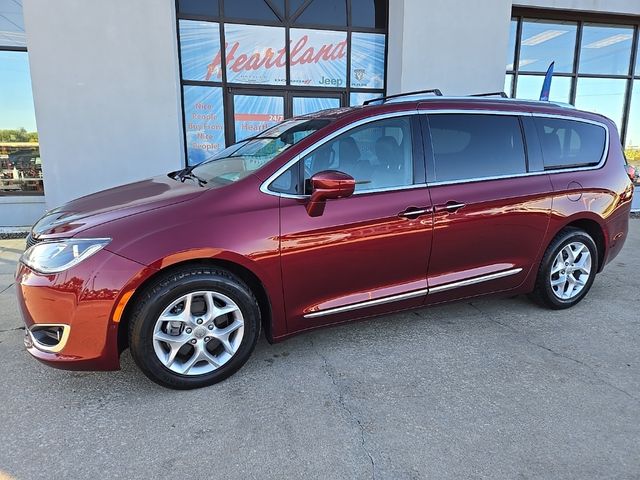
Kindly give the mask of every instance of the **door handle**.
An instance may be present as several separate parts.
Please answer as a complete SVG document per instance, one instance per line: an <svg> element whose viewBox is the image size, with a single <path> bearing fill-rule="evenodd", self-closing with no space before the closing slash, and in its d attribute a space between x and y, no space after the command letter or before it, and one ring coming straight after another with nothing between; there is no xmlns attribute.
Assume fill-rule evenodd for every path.
<svg viewBox="0 0 640 480"><path fill-rule="evenodd" d="M408 207L405 211L401 212L398 216L406 218L413 219L417 218L422 215L432 213L432 208L428 207Z"/></svg>
<svg viewBox="0 0 640 480"><path fill-rule="evenodd" d="M458 210L466 206L466 204L464 203L459 202L455 201L450 201L443 205L439 205L439 206L435 208L439 211L444 210L448 212L449 213L454 213Z"/></svg>

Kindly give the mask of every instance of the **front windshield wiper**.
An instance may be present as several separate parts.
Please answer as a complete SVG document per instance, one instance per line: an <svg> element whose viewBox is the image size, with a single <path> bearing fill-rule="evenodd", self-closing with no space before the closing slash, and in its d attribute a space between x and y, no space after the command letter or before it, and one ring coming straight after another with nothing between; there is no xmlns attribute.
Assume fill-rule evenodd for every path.
<svg viewBox="0 0 640 480"><path fill-rule="evenodd" d="M197 175L193 173L193 168L194 169L196 165L193 166L187 167L184 169L179 171L174 174L174 178L178 178L183 184L186 179L193 179L198 182L199 186L205 186L208 182L202 178Z"/></svg>

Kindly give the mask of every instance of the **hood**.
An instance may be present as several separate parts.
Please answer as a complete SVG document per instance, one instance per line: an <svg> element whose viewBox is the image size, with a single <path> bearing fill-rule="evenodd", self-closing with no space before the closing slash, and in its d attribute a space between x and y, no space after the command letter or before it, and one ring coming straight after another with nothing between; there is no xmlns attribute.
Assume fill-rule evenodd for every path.
<svg viewBox="0 0 640 480"><path fill-rule="evenodd" d="M33 226L32 235L37 238L44 235L50 238L68 237L75 235L81 231L94 226L147 211L190 200L204 193L206 189L187 179L184 183L173 179L168 176L158 176L149 179L109 189L76 199L48 212Z"/></svg>

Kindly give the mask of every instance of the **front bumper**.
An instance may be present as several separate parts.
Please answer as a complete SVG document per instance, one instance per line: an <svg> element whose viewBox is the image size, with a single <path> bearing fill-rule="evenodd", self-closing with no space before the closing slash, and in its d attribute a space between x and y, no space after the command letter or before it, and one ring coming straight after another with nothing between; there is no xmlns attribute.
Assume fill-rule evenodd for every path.
<svg viewBox="0 0 640 480"><path fill-rule="evenodd" d="M114 312L122 298L129 298L136 279L141 277L144 266L103 249L74 267L58 274L46 275L34 271L20 262L16 274L16 286L19 307L27 329L25 343L28 352L37 359L53 367L74 370L119 370L118 328L120 318L114 319ZM61 328L51 328L51 332L62 331L59 341L41 337L47 325ZM47 342L54 344L50 349Z"/></svg>

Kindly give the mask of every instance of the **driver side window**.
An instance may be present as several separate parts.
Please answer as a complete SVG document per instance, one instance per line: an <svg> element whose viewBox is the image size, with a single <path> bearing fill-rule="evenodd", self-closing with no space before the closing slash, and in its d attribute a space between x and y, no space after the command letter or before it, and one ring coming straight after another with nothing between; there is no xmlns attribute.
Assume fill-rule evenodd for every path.
<svg viewBox="0 0 640 480"><path fill-rule="evenodd" d="M410 117L396 117L372 122L353 129L320 146L303 159L305 186L314 174L326 170L337 170L351 175L356 181L356 192L414 185L413 148Z"/></svg>

